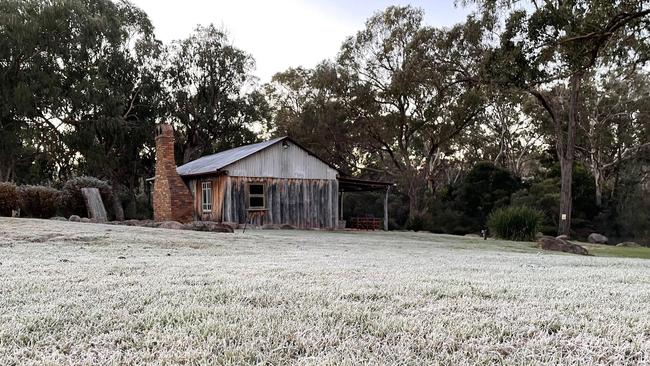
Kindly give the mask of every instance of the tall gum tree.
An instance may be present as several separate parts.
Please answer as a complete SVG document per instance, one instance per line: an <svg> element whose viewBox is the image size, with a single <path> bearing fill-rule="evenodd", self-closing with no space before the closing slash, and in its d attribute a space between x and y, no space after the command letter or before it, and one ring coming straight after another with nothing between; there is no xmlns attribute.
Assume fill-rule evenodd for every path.
<svg viewBox="0 0 650 366"><path fill-rule="evenodd" d="M231 44L225 31L211 24L207 26L198 26L190 36L182 40L174 41L169 50L166 72L166 81L170 95L168 107L171 119L179 128L178 151L180 155L179 162L186 163L203 155L257 141L257 137L250 127L257 122L265 122L268 112L268 108L265 98L255 87L255 81L252 74L255 64L253 57Z"/></svg>
<svg viewBox="0 0 650 366"><path fill-rule="evenodd" d="M364 29L345 41L337 61L351 77L351 95L355 123L362 125L365 132L362 149L375 156L379 166L384 167L386 174L394 178L409 197L409 218L421 215L421 198L427 187L427 182L436 168L441 153L449 146L449 142L470 124L474 123L483 111L476 61L482 53L482 28L471 21L448 30L435 29L423 25L423 11L410 7L389 7L385 11L377 13L368 20Z"/></svg>
<svg viewBox="0 0 650 366"><path fill-rule="evenodd" d="M576 152L576 143L584 78L598 65L612 63L624 67L637 67L648 61L648 33L650 6L649 2L624 0L523 1L513 0L480 0L467 2L477 3L484 22L493 26L504 25L500 37L500 45L489 56L488 78L494 83L505 88L515 88L531 93L546 112L553 127L556 152L561 165L560 219L558 233L570 236L572 204L572 175ZM566 89L566 93L558 94L551 92L559 85Z"/></svg>

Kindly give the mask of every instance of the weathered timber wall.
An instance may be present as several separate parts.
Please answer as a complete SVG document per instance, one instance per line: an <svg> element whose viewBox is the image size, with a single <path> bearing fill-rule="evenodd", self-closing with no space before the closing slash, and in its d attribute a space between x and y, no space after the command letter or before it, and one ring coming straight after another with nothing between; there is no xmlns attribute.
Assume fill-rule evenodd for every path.
<svg viewBox="0 0 650 366"><path fill-rule="evenodd" d="M222 218L226 184L228 177L224 175L217 175L215 176L206 176L206 177L190 179L188 183L194 199L193 210L193 217L197 220L222 222ZM208 181L212 183L212 212L203 212L202 207L202 183Z"/></svg>
<svg viewBox="0 0 650 366"><path fill-rule="evenodd" d="M245 158L223 168L223 170L227 170L230 176L255 177L278 178L313 179L320 179L335 180L337 176L337 171L319 159L293 143L287 141L287 146L285 147L280 143L276 144Z"/></svg>
<svg viewBox="0 0 650 366"><path fill-rule="evenodd" d="M287 224L302 228L334 228L338 220L338 182L333 180L282 179L270 178L234 177L226 177L223 204L223 221L230 222L244 223L248 220L250 225L281 224ZM266 210L256 215L249 215L247 204L247 182L259 182L266 183Z"/></svg>

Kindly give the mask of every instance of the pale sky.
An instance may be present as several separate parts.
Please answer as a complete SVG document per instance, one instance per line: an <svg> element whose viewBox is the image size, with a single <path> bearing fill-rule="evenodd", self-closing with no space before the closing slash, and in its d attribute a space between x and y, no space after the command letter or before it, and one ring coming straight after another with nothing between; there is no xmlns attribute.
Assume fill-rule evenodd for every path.
<svg viewBox="0 0 650 366"><path fill-rule="evenodd" d="M261 83L268 82L273 75L290 67L312 67L325 59L331 59L336 56L343 41L363 28L365 21L374 13L390 5L411 5L425 9L425 23L434 26L449 26L464 20L470 10L454 6L454 0L414 0L410 1L398 0L320 0L238 0L131 0L134 4L144 10L149 16L155 28L157 37L165 43L187 37L198 24L207 25L212 23L227 30L231 41L235 46L251 54L256 59L256 68L255 75L259 77Z"/></svg>

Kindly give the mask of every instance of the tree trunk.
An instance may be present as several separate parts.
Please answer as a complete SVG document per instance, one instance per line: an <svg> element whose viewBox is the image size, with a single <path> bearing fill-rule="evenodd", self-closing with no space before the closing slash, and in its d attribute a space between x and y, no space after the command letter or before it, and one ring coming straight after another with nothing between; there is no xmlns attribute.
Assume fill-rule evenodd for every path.
<svg viewBox="0 0 650 366"><path fill-rule="evenodd" d="M115 183L114 183L112 187L113 191L113 209L116 221L124 221L125 217L124 216L124 212L122 204L119 195L119 184Z"/></svg>
<svg viewBox="0 0 650 366"><path fill-rule="evenodd" d="M560 235L565 235L570 236L571 215L572 209L572 181L573 161L565 158L560 158L561 178L560 203L560 213L558 233Z"/></svg>
<svg viewBox="0 0 650 366"><path fill-rule="evenodd" d="M596 204L599 209L602 205L602 177L600 172L598 169L594 169L593 173L594 173L595 190L596 200Z"/></svg>
<svg viewBox="0 0 650 366"><path fill-rule="evenodd" d="M417 191L414 187L410 186L408 191L409 203L409 219L413 219L419 216L418 202Z"/></svg>
<svg viewBox="0 0 650 366"><path fill-rule="evenodd" d="M561 167L560 214L558 232L561 235L565 235L570 236L572 207L572 179L573 167L575 156L575 144L577 128L579 96L582 76L580 72L572 76L570 80L570 90L568 123L566 133L566 142L563 149L558 149L558 153ZM557 136L558 144L561 144L565 137L561 133ZM562 129L557 130L562 132Z"/></svg>

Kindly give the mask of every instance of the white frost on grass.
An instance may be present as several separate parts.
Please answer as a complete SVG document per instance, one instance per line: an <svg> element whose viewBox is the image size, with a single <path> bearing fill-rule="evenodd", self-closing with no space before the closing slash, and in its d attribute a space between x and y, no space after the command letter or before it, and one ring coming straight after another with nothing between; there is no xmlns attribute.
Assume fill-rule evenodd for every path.
<svg viewBox="0 0 650 366"><path fill-rule="evenodd" d="M0 223L0 357L2 364L292 364L304 365L409 364L646 364L650 363L650 261L644 260L543 254L524 244L415 233L338 233L311 231L252 231L223 234L50 221L1 218Z"/></svg>

